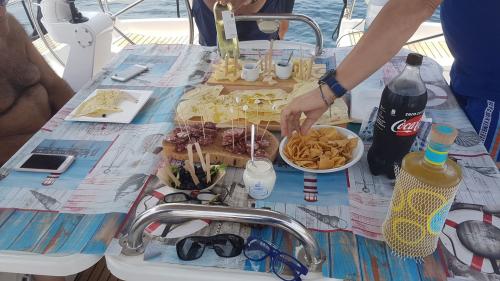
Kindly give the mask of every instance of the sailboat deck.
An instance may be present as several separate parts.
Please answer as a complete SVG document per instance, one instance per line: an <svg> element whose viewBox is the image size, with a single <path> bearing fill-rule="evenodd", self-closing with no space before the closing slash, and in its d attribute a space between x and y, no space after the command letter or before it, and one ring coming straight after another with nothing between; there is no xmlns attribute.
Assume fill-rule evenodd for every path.
<svg viewBox="0 0 500 281"><path fill-rule="evenodd" d="M414 52L417 52L421 54L432 58L436 60L452 60L453 58L451 53L447 46L445 41L443 37L431 39L410 44L406 45L405 47ZM348 35L349 41L349 46L354 46L359 41L363 34L363 32L353 32Z"/></svg>

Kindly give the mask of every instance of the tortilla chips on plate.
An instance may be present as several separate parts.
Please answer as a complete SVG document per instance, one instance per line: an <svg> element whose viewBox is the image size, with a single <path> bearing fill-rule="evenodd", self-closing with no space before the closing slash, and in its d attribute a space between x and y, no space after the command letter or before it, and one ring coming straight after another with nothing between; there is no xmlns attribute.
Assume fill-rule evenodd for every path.
<svg viewBox="0 0 500 281"><path fill-rule="evenodd" d="M340 133L334 128L319 128L315 129L311 129L307 135L303 136L297 133L290 137L285 147L284 152L287 158L297 165L306 168L323 170L341 167L350 161L354 150L358 144L358 138L348 138Z"/></svg>

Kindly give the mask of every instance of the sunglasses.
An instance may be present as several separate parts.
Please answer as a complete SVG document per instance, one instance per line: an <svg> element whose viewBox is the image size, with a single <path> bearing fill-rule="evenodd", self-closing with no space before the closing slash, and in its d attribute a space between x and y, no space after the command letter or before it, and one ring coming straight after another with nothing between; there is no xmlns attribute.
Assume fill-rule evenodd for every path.
<svg viewBox="0 0 500 281"><path fill-rule="evenodd" d="M279 278L285 281L301 281L300 275L305 275L309 272L306 266L305 266L292 256L282 252L263 240L253 237L249 237L244 248L244 254L250 261L261 261L269 257L272 270Z"/></svg>
<svg viewBox="0 0 500 281"><path fill-rule="evenodd" d="M225 192L222 194L216 194L210 191L206 191L200 192L193 191L190 195L183 192L170 193L164 196L163 201L166 203L181 203L200 204L217 205L221 205L228 206L224 202L229 192Z"/></svg>
<svg viewBox="0 0 500 281"><path fill-rule="evenodd" d="M214 249L215 253L219 256L228 258L240 255L244 246L244 239L236 235L230 234L221 234L209 237L201 236L195 236L183 238L183 239L176 243L176 249L178 257L182 260L186 261L190 261L198 259L202 256L206 247L208 246Z"/></svg>

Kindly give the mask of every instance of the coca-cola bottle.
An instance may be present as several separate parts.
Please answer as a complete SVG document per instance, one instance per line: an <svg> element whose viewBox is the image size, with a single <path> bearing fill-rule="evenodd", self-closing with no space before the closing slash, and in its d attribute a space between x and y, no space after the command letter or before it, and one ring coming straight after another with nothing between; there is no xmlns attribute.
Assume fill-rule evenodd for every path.
<svg viewBox="0 0 500 281"><path fill-rule="evenodd" d="M420 76L420 67L423 59L422 55L415 53L411 53L407 56L405 69L386 86L382 94L376 121L374 128L374 136L373 143L368 152L367 157L369 166L371 173L375 175L384 174L391 178L395 178L394 165L399 165L404 156L408 153L415 139L419 126L427 101L427 91L425 85Z"/></svg>

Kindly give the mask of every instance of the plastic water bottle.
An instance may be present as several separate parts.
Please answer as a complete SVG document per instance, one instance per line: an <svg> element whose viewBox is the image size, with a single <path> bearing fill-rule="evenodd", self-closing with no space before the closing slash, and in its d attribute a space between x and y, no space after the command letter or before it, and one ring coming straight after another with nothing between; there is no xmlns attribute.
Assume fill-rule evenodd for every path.
<svg viewBox="0 0 500 281"><path fill-rule="evenodd" d="M391 178L395 178L394 169L394 165L399 165L404 156L409 152L418 132L420 123L427 101L427 90L425 85L421 78L419 69L423 59L422 55L415 53L410 53L407 57L405 69L385 87L381 99L376 122L374 126L374 137L372 145L368 151L367 158L371 173L375 175L384 174Z"/></svg>

